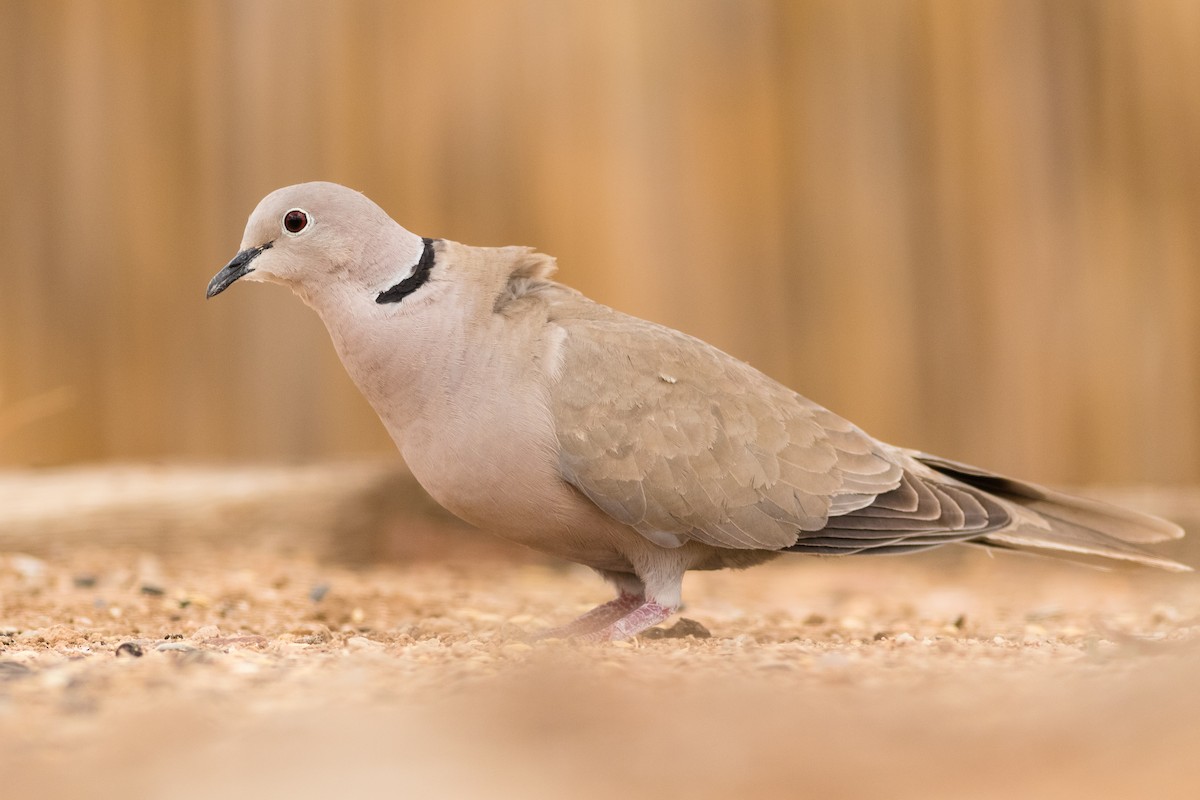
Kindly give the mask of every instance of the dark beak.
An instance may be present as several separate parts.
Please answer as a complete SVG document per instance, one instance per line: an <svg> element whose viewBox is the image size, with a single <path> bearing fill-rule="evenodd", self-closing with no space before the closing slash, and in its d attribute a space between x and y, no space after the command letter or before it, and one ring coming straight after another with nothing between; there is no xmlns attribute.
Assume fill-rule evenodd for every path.
<svg viewBox="0 0 1200 800"><path fill-rule="evenodd" d="M268 242L261 245L241 251L223 268L214 276L208 285L205 298L211 298L219 294L237 280L252 271L249 263L264 251L272 247L272 243Z"/></svg>

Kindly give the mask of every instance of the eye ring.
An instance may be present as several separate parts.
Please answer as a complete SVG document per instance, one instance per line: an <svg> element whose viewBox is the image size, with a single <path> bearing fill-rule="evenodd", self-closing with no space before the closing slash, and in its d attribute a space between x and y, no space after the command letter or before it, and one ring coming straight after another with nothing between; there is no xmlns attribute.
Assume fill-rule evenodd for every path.
<svg viewBox="0 0 1200 800"><path fill-rule="evenodd" d="M297 235L303 232L310 226L311 220L307 212L299 208L294 208L287 211L282 218L282 228L285 233L291 235Z"/></svg>

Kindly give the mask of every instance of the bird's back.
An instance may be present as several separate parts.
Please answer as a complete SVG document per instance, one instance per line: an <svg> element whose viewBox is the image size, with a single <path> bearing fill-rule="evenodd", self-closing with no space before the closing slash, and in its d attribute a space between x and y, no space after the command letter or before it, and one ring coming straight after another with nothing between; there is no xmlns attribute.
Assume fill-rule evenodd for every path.
<svg viewBox="0 0 1200 800"><path fill-rule="evenodd" d="M1137 546L1183 535L1177 525L880 442L845 420L709 344L666 327L616 312L555 284L541 287L549 323L563 330L560 370L550 392L562 476L608 514L654 542L672 548L692 541L723 549L786 551L828 555L903 553L956 542L1133 561L1171 569L1182 567Z"/></svg>

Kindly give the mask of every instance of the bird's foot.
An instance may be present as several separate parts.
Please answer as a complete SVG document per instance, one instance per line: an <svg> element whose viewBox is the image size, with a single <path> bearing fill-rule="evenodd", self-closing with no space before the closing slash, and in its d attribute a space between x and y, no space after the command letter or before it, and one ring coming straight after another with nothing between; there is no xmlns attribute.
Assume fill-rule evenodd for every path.
<svg viewBox="0 0 1200 800"><path fill-rule="evenodd" d="M594 608L566 625L556 627L535 634L530 638L537 640L552 638L568 639L593 633L609 627L646 603L644 597L629 593L622 593L615 599Z"/></svg>
<svg viewBox="0 0 1200 800"><path fill-rule="evenodd" d="M665 620L675 612L675 608L665 606L653 601L645 601L626 615L597 630L577 636L575 640L581 642L602 642L628 639Z"/></svg>

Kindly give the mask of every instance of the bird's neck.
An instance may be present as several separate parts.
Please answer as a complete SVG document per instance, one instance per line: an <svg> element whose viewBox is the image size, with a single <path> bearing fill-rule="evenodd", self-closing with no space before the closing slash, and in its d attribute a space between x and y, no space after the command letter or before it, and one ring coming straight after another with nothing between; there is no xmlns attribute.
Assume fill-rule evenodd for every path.
<svg viewBox="0 0 1200 800"><path fill-rule="evenodd" d="M397 303L378 302L378 294L342 281L303 298L323 319L346 370L400 447L407 431L421 419L444 414L446 404L464 396L463 387L473 386L472 372L495 362L512 327L495 312L495 300L507 280L506 259L496 259L496 251L441 241L429 281Z"/></svg>
<svg viewBox="0 0 1200 800"><path fill-rule="evenodd" d="M455 303L439 304L438 310L409 309L407 313L377 303L374 297L332 297L328 294L307 300L326 325L337 353L352 380L377 413L394 440L400 446L407 430L449 396L453 396L469 364L469 332L480 328L463 314L455 314ZM418 294L404 301L419 300Z"/></svg>

